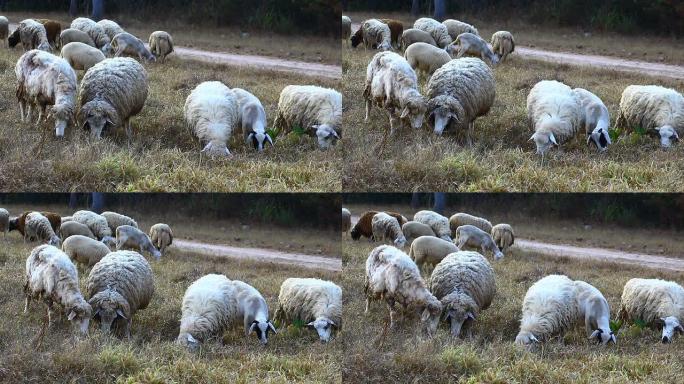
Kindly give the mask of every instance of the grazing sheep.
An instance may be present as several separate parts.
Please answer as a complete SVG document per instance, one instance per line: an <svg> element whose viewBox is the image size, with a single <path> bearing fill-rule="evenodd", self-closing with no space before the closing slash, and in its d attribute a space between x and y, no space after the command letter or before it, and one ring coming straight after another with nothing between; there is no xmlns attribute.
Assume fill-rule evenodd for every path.
<svg viewBox="0 0 684 384"><path fill-rule="evenodd" d="M492 238L497 246L501 252L506 252L508 248L514 244L514 239L515 237L513 229L509 224L502 223L494 226L491 230L491 234Z"/></svg>
<svg viewBox="0 0 684 384"><path fill-rule="evenodd" d="M499 249L492 238L490 234L472 225L465 225L457 227L456 231L456 237L454 241L457 245L459 249L464 249L465 246L472 248L481 249L483 254L488 251L492 253L497 261L501 259L505 256Z"/></svg>
<svg viewBox="0 0 684 384"><path fill-rule="evenodd" d="M433 266L438 264L449 254L460 251L459 249L453 242L444 240L433 236L422 236L415 239L411 244L409 255L411 259L415 262L420 270L424 265Z"/></svg>
<svg viewBox="0 0 684 384"><path fill-rule="evenodd" d="M297 127L303 129L308 135L317 137L318 146L322 149L328 149L341 137L342 123L342 94L336 90L314 86L287 85L281 92L278 104L278 112L273 124L275 130L287 134Z"/></svg>
<svg viewBox="0 0 684 384"><path fill-rule="evenodd" d="M86 44L78 42L72 42L63 46L61 52L61 57L68 62L69 65L75 70L80 70L87 71L95 65L105 59L104 54L99 50Z"/></svg>
<svg viewBox="0 0 684 384"><path fill-rule="evenodd" d="M359 27L350 38L351 46L352 48L356 48L360 43L364 41L363 34L363 28Z"/></svg>
<svg viewBox="0 0 684 384"><path fill-rule="evenodd" d="M450 45L446 48L447 52L454 53L451 51L456 50L456 58L460 58L467 55L481 58L484 61L489 61L494 66L498 64L499 58L488 46L487 42L478 36L471 33L463 33L457 37L457 39Z"/></svg>
<svg viewBox="0 0 684 384"><path fill-rule="evenodd" d="M94 212L90 211L81 210L76 212L72 215L73 221L77 222L84 225L88 227L98 240L105 240L112 237L113 233L109 227L106 218Z"/></svg>
<svg viewBox="0 0 684 384"><path fill-rule="evenodd" d="M116 250L120 250L125 247L131 249L140 250L140 253L147 251L157 260L160 260L161 255L160 251L154 246L149 236L136 227L129 225L123 225L116 228Z"/></svg>
<svg viewBox="0 0 684 384"><path fill-rule="evenodd" d="M400 40L403 34L404 28L403 24L400 20L392 19L382 18L384 19L379 19L381 22L387 24L390 30L391 44L392 48L400 48Z"/></svg>
<svg viewBox="0 0 684 384"><path fill-rule="evenodd" d="M31 212L26 216L24 240L28 239L30 241L37 241L58 247L61 246L61 239L58 237L53 229L49 220L39 212Z"/></svg>
<svg viewBox="0 0 684 384"><path fill-rule="evenodd" d="M27 51L36 49L48 52L52 52L52 48L47 37L47 33L45 27L40 23L33 19L28 19L21 21L18 27L20 40L22 44L24 51Z"/></svg>
<svg viewBox="0 0 684 384"><path fill-rule="evenodd" d="M267 119L265 110L260 100L253 94L243 89L237 88L231 89L237 98L239 113L239 119L238 124L242 129L244 139L247 144L251 144L258 152L262 152L267 142L273 147L273 141L270 135L266 133Z"/></svg>
<svg viewBox="0 0 684 384"><path fill-rule="evenodd" d="M537 149L537 153L543 156L553 145L557 146L569 140L579 132L583 114L580 100L570 87L557 81L548 81L544 80L537 83L531 90L527 99L527 107L528 117L532 124L535 131L530 140L535 142Z"/></svg>
<svg viewBox="0 0 684 384"><path fill-rule="evenodd" d="M412 44L420 42L429 44L437 48L437 44L430 34L424 31L419 29L412 28L404 31L401 38L401 43L400 45L401 49L405 51Z"/></svg>
<svg viewBox="0 0 684 384"><path fill-rule="evenodd" d="M280 324L301 321L307 324L307 326L316 330L321 341L326 342L330 341L333 328L339 330L342 325L342 289L332 282L311 278L288 278L281 285L278 298L279 306L274 315L274 321L280 321Z"/></svg>
<svg viewBox="0 0 684 384"><path fill-rule="evenodd" d="M92 311L91 307L84 299L79 288L78 273L75 266L63 252L51 245L42 245L33 249L26 261L26 279L24 290L26 296L24 313L28 312L31 299L44 301L47 305L48 325L52 324L53 316L53 304L57 303L62 306L75 331L85 335L88 331L88 326Z"/></svg>
<svg viewBox="0 0 684 384"><path fill-rule="evenodd" d="M626 283L623 290L621 300L621 308L617 317L624 321L641 321L650 327L662 327L662 334L661 341L666 344L673 341L675 333L684 334L684 328L680 323L684 316L684 288L675 282L656 279L645 279L633 278Z"/></svg>
<svg viewBox="0 0 684 384"><path fill-rule="evenodd" d="M9 20L4 16L0 16L0 40L4 41L8 39L9 35ZM9 48L9 43L5 41L5 43Z"/></svg>
<svg viewBox="0 0 684 384"><path fill-rule="evenodd" d="M472 225L484 231L484 232L491 233L493 228L491 222L483 218L472 215L465 213L456 213L449 218L449 224L452 238L456 236L456 230L459 226L466 225Z"/></svg>
<svg viewBox="0 0 684 384"><path fill-rule="evenodd" d="M353 227L350 233L353 240L358 240L362 236L373 239L372 221L373 217L379 212L377 211L368 211L363 213L357 222ZM402 225L406 223L406 219L398 213L392 212L384 212L393 217Z"/></svg>
<svg viewBox="0 0 684 384"><path fill-rule="evenodd" d="M444 240L448 241L452 241L451 237L450 237L449 220L445 217L433 211L426 210L422 210L414 214L413 220L427 225L431 227L436 236Z"/></svg>
<svg viewBox="0 0 684 384"><path fill-rule="evenodd" d="M684 96L676 90L653 85L645 86L629 85L622 93L619 112L616 122L616 128L629 132L638 127L657 134L660 139L661 146L665 148L671 147L673 143L679 141L678 130L684 129Z"/></svg>
<svg viewBox="0 0 684 384"><path fill-rule="evenodd" d="M162 63L164 62L167 56L174 52L174 45L172 37L170 34L164 31L155 31L150 35L148 43L149 43L150 51L154 54L156 58L160 58Z"/></svg>
<svg viewBox="0 0 684 384"><path fill-rule="evenodd" d="M276 329L269 319L269 312L267 304L262 295L253 287L241 281L230 280L223 275L208 274L193 282L185 292L182 302L182 316L180 322L180 330L177 341L193 350L197 349L201 343L210 338L218 336L227 328L234 327L242 323L246 337L253 332L262 344L268 344L268 332L276 333Z"/></svg>
<svg viewBox="0 0 684 384"><path fill-rule="evenodd" d="M101 26L108 38L113 41L116 35L121 33L125 33L125 29L121 28L119 24L111 20L104 19L97 22L97 24Z"/></svg>
<svg viewBox="0 0 684 384"><path fill-rule="evenodd" d="M153 244L160 252L163 256L167 247L173 243L173 233L169 225L162 223L157 223L150 228L149 236Z"/></svg>
<svg viewBox="0 0 684 384"><path fill-rule="evenodd" d="M406 239L401 231L401 227L397 219L383 212L380 212L372 217L372 226L373 238L377 241L383 242L387 239L391 240L394 246L401 248L405 247L406 243Z"/></svg>
<svg viewBox="0 0 684 384"><path fill-rule="evenodd" d="M346 41L347 46L349 46L349 40L351 36L352 28L352 22L350 17L342 15L341 35L343 40Z"/></svg>
<svg viewBox="0 0 684 384"><path fill-rule="evenodd" d="M143 109L148 95L148 82L147 73L142 65L130 58L114 58L104 60L91 68L85 75L81 83L78 97L80 106L79 119L83 126L89 126L93 138L100 139L104 128L114 130L121 126L125 126L129 142L132 138L132 130L130 119Z"/></svg>
<svg viewBox="0 0 684 384"><path fill-rule="evenodd" d="M87 18L77 18L72 21L70 28L80 30L88 34L94 42L96 47L101 50L106 56L110 56L114 53L111 44L111 38L106 33L103 27L92 20Z"/></svg>
<svg viewBox="0 0 684 384"><path fill-rule="evenodd" d="M17 46L21 41L20 34L20 29L16 28L9 36L7 40L9 48L13 48Z"/></svg>
<svg viewBox="0 0 684 384"><path fill-rule="evenodd" d="M443 49L441 49L427 43L418 42L412 44L405 50L404 55L405 58L411 67L415 71L419 70L429 75L431 75L438 69L451 60L451 56Z"/></svg>
<svg viewBox="0 0 684 384"><path fill-rule="evenodd" d="M493 34L491 40L492 49L495 54L497 54L501 62L505 61L508 55L514 52L515 48L515 42L513 36L510 32L506 31L498 31Z"/></svg>
<svg viewBox="0 0 684 384"><path fill-rule="evenodd" d="M448 255L435 267L429 281L430 291L440 300L444 309L446 319L450 324L451 336L460 336L465 331L469 336L472 324L483 310L489 307L496 293L496 287L494 271L489 263L483 256L476 252L466 251L459 251Z"/></svg>
<svg viewBox="0 0 684 384"><path fill-rule="evenodd" d="M25 227L27 217L32 211L26 211L28 212L23 212L20 216L11 218L9 221L9 232L16 230L24 237L26 232ZM40 214L46 217L50 223L53 232L57 233L59 232L62 220L59 215L51 212L42 211Z"/></svg>
<svg viewBox="0 0 684 384"><path fill-rule="evenodd" d="M217 81L200 83L191 93L186 100L184 108L184 114L187 125L200 141L207 143L201 152L213 156L232 156L227 147L227 143L239 122L239 111L237 98L234 92L222 83Z"/></svg>
<svg viewBox="0 0 684 384"><path fill-rule="evenodd" d="M138 228L137 222L133 219L125 215L110 211L105 211L100 214L107 220L107 223L112 233L115 233L118 227L124 225L128 225L133 227Z"/></svg>
<svg viewBox="0 0 684 384"><path fill-rule="evenodd" d="M156 58L145 45L143 41L130 33L124 32L116 35L112 40L111 45L114 52L114 57L120 57L123 55L134 57L138 57L142 61L144 60L148 62L156 62Z"/></svg>
<svg viewBox="0 0 684 384"><path fill-rule="evenodd" d="M62 240L66 241L69 237L77 235L84 236L92 239L97 240L97 239L90 229L86 225L73 221L68 221L63 223L62 223L59 229L59 234Z"/></svg>
<svg viewBox="0 0 684 384"><path fill-rule="evenodd" d="M527 345L549 339L552 335L562 334L583 320L590 339L594 339L604 345L610 341L616 342L616 338L609 325L610 313L609 305L603 295L594 287L584 281L574 281L563 275L549 275L539 280L529 288L523 300L520 330L515 340L516 344Z"/></svg>
<svg viewBox="0 0 684 384"><path fill-rule="evenodd" d="M424 328L428 335L433 335L436 330L442 310L442 305L428 289L415 263L402 251L392 246L382 245L371 251L366 262L366 271L364 287L366 298L366 306L365 313L369 312L370 301L382 299L387 303L390 315L390 328L394 328L396 315L395 302L401 304L405 309L410 306L416 307L421 314L420 318Z"/></svg>
<svg viewBox="0 0 684 384"><path fill-rule="evenodd" d="M0 232L2 232L5 239L10 229L10 216L9 212L5 209L4 208L0 208Z"/></svg>
<svg viewBox="0 0 684 384"><path fill-rule="evenodd" d="M62 247L62 251L75 263L79 263L91 268L93 266L98 262L106 255L111 252L108 246L102 242L95 239L80 235L72 235L64 240Z"/></svg>
<svg viewBox="0 0 684 384"><path fill-rule="evenodd" d="M446 26L448 33L452 40L456 40L458 36L464 33L470 33L479 36L478 30L473 26L467 23L460 21L452 19L447 19L441 23Z"/></svg>
<svg viewBox="0 0 684 384"><path fill-rule="evenodd" d="M388 25L376 19L369 19L364 21L361 27L363 34L364 47L367 49L372 49L376 48L383 51L389 50L392 48L391 37L391 32Z"/></svg>
<svg viewBox="0 0 684 384"><path fill-rule="evenodd" d="M60 46L63 47L68 44L74 42L79 42L85 44L94 48L97 48L96 44L88 34L82 31L77 29L73 29L69 28L61 32L60 37Z"/></svg>
<svg viewBox="0 0 684 384"><path fill-rule="evenodd" d="M60 36L62 31L62 26L60 22L54 20L46 19L34 19L43 25L46 31L46 34L48 41L52 48L57 49L61 46L59 44L60 40Z"/></svg>
<svg viewBox="0 0 684 384"><path fill-rule="evenodd" d="M414 22L413 28L425 31L431 35L437 44L438 47L443 48L447 47L453 40L449 35L448 29L445 25L441 23L436 20L429 18L420 18Z"/></svg>
<svg viewBox="0 0 684 384"><path fill-rule="evenodd" d="M135 252L129 251L119 251L110 253L97 262L91 270L86 281L86 290L89 298L88 302L92 307L94 319L99 320L101 332L109 334L112 328L121 330L122 334L130 338L130 329L133 315L138 311L147 308L154 292L154 282L152 269L143 256Z"/></svg>
<svg viewBox="0 0 684 384"><path fill-rule="evenodd" d="M587 145L595 145L600 152L606 151L611 142L609 133L610 117L608 109L599 97L592 93L582 88L575 88L573 91L580 101L582 110L581 120L580 124L584 126L587 137Z"/></svg>
<svg viewBox="0 0 684 384"><path fill-rule="evenodd" d="M425 224L415 221L408 221L402 225L402 231L406 238L408 243L412 243L416 238L423 236L431 236L435 237L435 234L431 227Z"/></svg>
<svg viewBox="0 0 684 384"><path fill-rule="evenodd" d="M375 55L368 65L365 85L363 96L366 102L366 111L365 122L369 120L370 111L373 104L380 108L384 109L388 112L390 123L390 134L393 135L398 124L407 124L416 129L422 127L425 113L427 109L426 101L419 91L417 77L410 65L402 56L392 52L382 52Z"/></svg>
<svg viewBox="0 0 684 384"><path fill-rule="evenodd" d="M351 212L346 208L342 208L342 232L344 233L348 232L351 228Z"/></svg>

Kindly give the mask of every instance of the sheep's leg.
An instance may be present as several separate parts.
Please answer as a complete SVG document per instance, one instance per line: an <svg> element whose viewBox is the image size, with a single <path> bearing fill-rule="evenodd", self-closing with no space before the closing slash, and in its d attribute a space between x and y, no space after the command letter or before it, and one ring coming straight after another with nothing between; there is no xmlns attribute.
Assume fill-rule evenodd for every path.
<svg viewBox="0 0 684 384"><path fill-rule="evenodd" d="M472 147L473 143L472 140L472 136L474 128L474 121L473 121L469 123L467 135L467 143L469 147Z"/></svg>
<svg viewBox="0 0 684 384"><path fill-rule="evenodd" d="M51 300L49 300L46 302L47 306L48 324L48 328L49 327L53 324L53 305Z"/></svg>
<svg viewBox="0 0 684 384"><path fill-rule="evenodd" d="M397 315L397 311L396 310L394 301L390 299L391 300L387 300L387 305L389 310L390 318L390 324L389 328L394 330L395 326L395 319Z"/></svg>
<svg viewBox="0 0 684 384"><path fill-rule="evenodd" d="M396 128L397 124L401 124L399 117L398 117L392 112L390 112L390 136L394 135L395 131L395 126Z"/></svg>
<svg viewBox="0 0 684 384"><path fill-rule="evenodd" d="M364 313L368 314L367 313L369 312L370 302L371 301L370 298L367 297L366 300L366 305Z"/></svg>
<svg viewBox="0 0 684 384"><path fill-rule="evenodd" d="M126 125L126 134L127 132L129 151L130 149L132 138L132 126L129 118L125 123Z"/></svg>
<svg viewBox="0 0 684 384"><path fill-rule="evenodd" d="M367 99L366 102L366 110L365 121L367 122L369 119L370 112L372 107L372 103L371 99Z"/></svg>
<svg viewBox="0 0 684 384"><path fill-rule="evenodd" d="M25 122L25 115L24 115L26 104L25 106L25 102L21 101L19 104L20 110L21 121L22 123Z"/></svg>
<svg viewBox="0 0 684 384"><path fill-rule="evenodd" d="M29 295L26 295L25 300L25 304L24 313L27 313L28 311L29 306L31 299Z"/></svg>
<svg viewBox="0 0 684 384"><path fill-rule="evenodd" d="M121 249L126 241L127 241L127 237L125 235L121 235L123 236L117 237L116 242L116 249L117 251Z"/></svg>

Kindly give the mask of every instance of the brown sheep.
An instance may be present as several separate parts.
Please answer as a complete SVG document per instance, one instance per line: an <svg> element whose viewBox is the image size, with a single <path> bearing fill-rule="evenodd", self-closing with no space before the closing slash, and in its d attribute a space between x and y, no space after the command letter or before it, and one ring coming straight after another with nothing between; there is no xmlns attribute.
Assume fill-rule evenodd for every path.
<svg viewBox="0 0 684 384"><path fill-rule="evenodd" d="M363 32L361 27L360 26L352 36L350 40L351 40L351 44L353 48L356 48L362 41L363 43Z"/></svg>
<svg viewBox="0 0 684 384"><path fill-rule="evenodd" d="M354 226L351 231L351 236L353 240L358 240L362 236L369 238L373 238L372 225L372 219L374 215L378 213L378 211L367 211L360 217L358 221ZM386 211L384 212L398 220L400 227L407 222L406 218L401 215L400 213Z"/></svg>
<svg viewBox="0 0 684 384"><path fill-rule="evenodd" d="M403 34L404 28L403 24L399 21L394 19L378 19L382 22L388 25L390 29L391 33L391 42L393 47L400 48L400 40Z"/></svg>
<svg viewBox="0 0 684 384"><path fill-rule="evenodd" d="M26 234L24 231L26 218L31 211L27 211L22 213L19 217L14 218L10 220L9 231L18 230L22 237ZM39 212L48 219L54 232L58 234L61 224L61 216L55 213L49 212Z"/></svg>
<svg viewBox="0 0 684 384"><path fill-rule="evenodd" d="M61 24L57 21L46 19L36 19L37 22L41 23L45 27L49 43L56 49L60 48L58 45L60 35L61 35L62 28Z"/></svg>

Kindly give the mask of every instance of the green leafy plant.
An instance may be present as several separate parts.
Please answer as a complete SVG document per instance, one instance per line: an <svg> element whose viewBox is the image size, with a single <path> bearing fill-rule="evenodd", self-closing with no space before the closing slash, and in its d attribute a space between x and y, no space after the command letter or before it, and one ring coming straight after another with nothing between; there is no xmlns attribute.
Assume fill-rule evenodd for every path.
<svg viewBox="0 0 684 384"><path fill-rule="evenodd" d="M642 319L638 319L634 321L634 324L641 330L645 329L647 327L647 323L643 320Z"/></svg>
<svg viewBox="0 0 684 384"><path fill-rule="evenodd" d="M647 130L641 126L637 126L634 128L634 132L638 135L640 136L644 136L647 134Z"/></svg>
<svg viewBox="0 0 684 384"><path fill-rule="evenodd" d="M621 132L619 129L616 129L610 128L608 131L611 142L615 142L618 138Z"/></svg>
<svg viewBox="0 0 684 384"><path fill-rule="evenodd" d="M300 329L305 328L307 323L300 319L295 319L292 324L295 328Z"/></svg>
<svg viewBox="0 0 684 384"><path fill-rule="evenodd" d="M622 320L611 320L609 323L610 330L614 333L616 333L616 335L621 328L622 328L623 322Z"/></svg>
<svg viewBox="0 0 684 384"><path fill-rule="evenodd" d="M303 127L299 126L295 126L292 131L299 137L306 134L306 130Z"/></svg>
<svg viewBox="0 0 684 384"><path fill-rule="evenodd" d="M267 129L266 132L271 138L273 140L275 140L279 134L280 132L280 130L276 130L271 128L272 129Z"/></svg>

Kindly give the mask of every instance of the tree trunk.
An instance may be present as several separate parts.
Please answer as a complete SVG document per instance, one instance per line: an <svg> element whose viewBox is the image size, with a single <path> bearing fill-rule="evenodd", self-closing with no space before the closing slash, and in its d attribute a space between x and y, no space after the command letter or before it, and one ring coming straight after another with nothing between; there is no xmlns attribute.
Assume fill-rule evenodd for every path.
<svg viewBox="0 0 684 384"><path fill-rule="evenodd" d="M420 11L420 0L412 0L411 14L413 17L417 17L419 15Z"/></svg>
<svg viewBox="0 0 684 384"><path fill-rule="evenodd" d="M343 0L341 1L342 5L342 9L343 11L347 11L348 9L348 0Z"/></svg>
<svg viewBox="0 0 684 384"><path fill-rule="evenodd" d="M75 210L77 208L78 204L78 193L71 192L69 198L69 205L68 205L71 210Z"/></svg>
<svg viewBox="0 0 684 384"><path fill-rule="evenodd" d="M420 205L420 193L416 192L413 192L412 194L410 206L412 207L410 208L417 209Z"/></svg>
<svg viewBox="0 0 684 384"><path fill-rule="evenodd" d="M444 0L434 0L434 19L439 21L443 21L445 17L446 11L446 4Z"/></svg>
<svg viewBox="0 0 684 384"><path fill-rule="evenodd" d="M69 13L70 16L72 17L76 17L78 13L78 0L70 0Z"/></svg>
<svg viewBox="0 0 684 384"><path fill-rule="evenodd" d="M105 203L105 198L103 193L94 193L96 192L92 193L92 205L91 210L94 212L99 214L103 212Z"/></svg>
<svg viewBox="0 0 684 384"><path fill-rule="evenodd" d="M433 211L434 211L440 214L443 214L445 209L446 201L446 197L445 193L434 193L434 202Z"/></svg>
<svg viewBox="0 0 684 384"><path fill-rule="evenodd" d="M103 19L104 15L104 12L105 0L93 0L92 3L92 14L91 18L95 21L99 21Z"/></svg>

